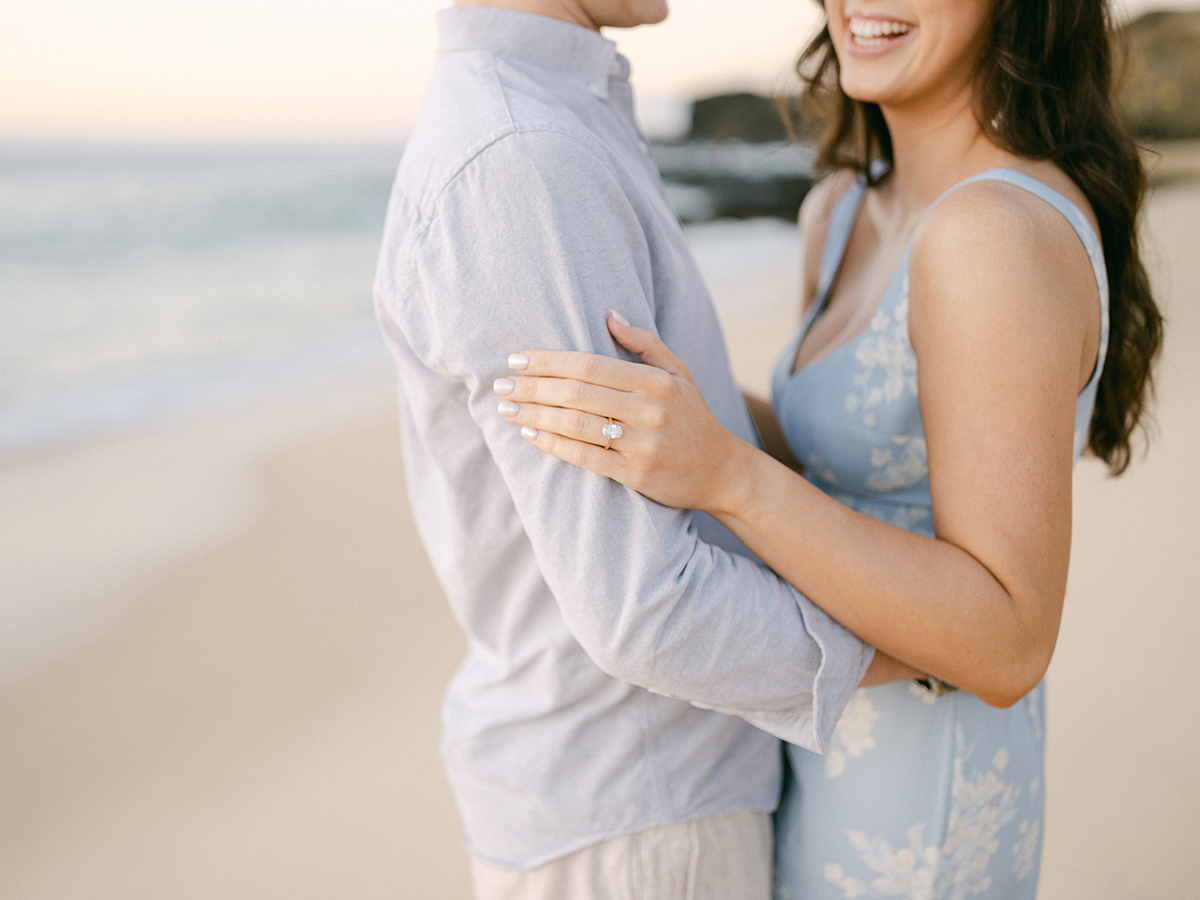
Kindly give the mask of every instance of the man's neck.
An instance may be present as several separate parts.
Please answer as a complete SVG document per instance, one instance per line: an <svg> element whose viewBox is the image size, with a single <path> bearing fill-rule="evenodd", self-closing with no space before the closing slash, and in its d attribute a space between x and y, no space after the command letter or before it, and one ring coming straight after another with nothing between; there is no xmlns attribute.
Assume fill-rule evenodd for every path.
<svg viewBox="0 0 1200 900"><path fill-rule="evenodd" d="M459 7L472 6L499 8L545 16L590 29L598 32L600 26L589 17L577 0L454 0L454 5Z"/></svg>

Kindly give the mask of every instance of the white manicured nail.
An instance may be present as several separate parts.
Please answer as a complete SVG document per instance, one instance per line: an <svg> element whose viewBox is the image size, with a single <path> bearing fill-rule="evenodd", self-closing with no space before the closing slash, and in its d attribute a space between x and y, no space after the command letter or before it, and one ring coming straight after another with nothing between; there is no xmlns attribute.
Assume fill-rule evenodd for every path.
<svg viewBox="0 0 1200 900"><path fill-rule="evenodd" d="M521 353L514 353L509 356L508 361L508 368L519 371L526 369L530 361L528 355Z"/></svg>
<svg viewBox="0 0 1200 900"><path fill-rule="evenodd" d="M511 393L515 390L515 382L507 378L499 378L494 381L493 389L496 394L503 395L507 395Z"/></svg>
<svg viewBox="0 0 1200 900"><path fill-rule="evenodd" d="M498 405L498 411L500 415L507 417L515 415L519 412L519 408L517 404L507 400L503 400Z"/></svg>
<svg viewBox="0 0 1200 900"><path fill-rule="evenodd" d="M538 435L538 431L537 430L526 426L521 428L521 434L525 439L530 440L536 439Z"/></svg>
<svg viewBox="0 0 1200 900"><path fill-rule="evenodd" d="M609 317L615 318L622 326L630 327L630 323L625 317L615 310L610 310Z"/></svg>

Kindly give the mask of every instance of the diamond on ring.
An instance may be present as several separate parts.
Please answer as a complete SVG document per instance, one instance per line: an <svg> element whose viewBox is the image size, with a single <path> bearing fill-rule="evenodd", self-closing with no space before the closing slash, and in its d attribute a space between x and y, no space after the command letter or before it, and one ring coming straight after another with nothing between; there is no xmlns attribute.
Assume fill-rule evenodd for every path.
<svg viewBox="0 0 1200 900"><path fill-rule="evenodd" d="M608 419L608 423L603 426L602 433L606 440L603 449L607 452L611 447L613 440L622 436L623 430L619 424L614 423L611 415Z"/></svg>

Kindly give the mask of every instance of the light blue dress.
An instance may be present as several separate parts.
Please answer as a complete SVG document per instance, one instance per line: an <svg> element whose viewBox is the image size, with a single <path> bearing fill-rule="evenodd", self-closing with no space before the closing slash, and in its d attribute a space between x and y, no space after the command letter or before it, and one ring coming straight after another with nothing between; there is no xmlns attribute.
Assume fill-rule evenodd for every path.
<svg viewBox="0 0 1200 900"><path fill-rule="evenodd" d="M823 757L789 745L791 772L777 820L776 897L782 900L894 897L928 900L1035 898L1043 829L1044 687L1040 686L1010 709L997 709L964 692L935 697L912 682L858 690L852 698ZM793 452L805 465L808 479L823 491L861 513L923 535L933 535L925 440L918 404L918 365L907 334L909 251L886 289L868 329L859 337L793 374L791 368L804 333L822 312L866 189L862 179L849 186L832 213L815 302L773 376L774 407ZM1054 206L1076 230L1093 264L1101 301L1102 331L1096 371L1076 402L1075 458L1085 445L1108 339L1108 285L1100 241L1084 214L1057 191L1019 172L997 168L951 188L982 180L1002 181L1027 190Z"/></svg>

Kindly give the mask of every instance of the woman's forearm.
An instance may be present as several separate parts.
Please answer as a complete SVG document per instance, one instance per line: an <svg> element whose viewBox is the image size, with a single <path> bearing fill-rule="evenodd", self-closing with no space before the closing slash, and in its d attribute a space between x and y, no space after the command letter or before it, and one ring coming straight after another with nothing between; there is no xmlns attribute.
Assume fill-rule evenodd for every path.
<svg viewBox="0 0 1200 900"><path fill-rule="evenodd" d="M668 506L701 509L718 517L776 571L853 632L897 660L964 689L995 705L1012 704L1036 685L1048 666L1059 627L1070 546L1072 408L1079 373L1064 363L1055 338L1034 349L1033 359L1011 359L1013 340L993 340L987 366L978 364L978 340L961 359L945 348L954 342L940 338L924 358L921 409L928 449L929 496L939 538L928 538L856 513L750 443L733 436L712 413L690 373L657 336L611 319L613 335L648 364L548 351L531 351L521 356L523 379L501 381L510 409L502 411L539 449L618 481ZM619 448L597 443L604 419L615 412L624 426Z"/></svg>
<svg viewBox="0 0 1200 900"><path fill-rule="evenodd" d="M743 443L730 454L728 489L707 508L777 572L855 634L906 665L959 686L996 705L1010 705L1034 687L1043 674L1054 646L1045 647L1041 629L1025 619L1022 607L983 565L958 546L888 525L849 509L759 450Z"/></svg>
<svg viewBox="0 0 1200 900"><path fill-rule="evenodd" d="M877 649L875 654L859 686L864 687L869 687L903 681L908 681L924 677L926 674L891 657Z"/></svg>

